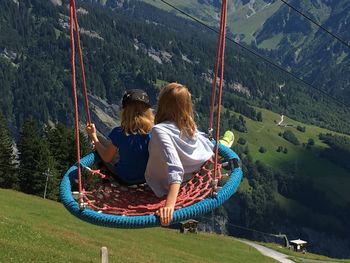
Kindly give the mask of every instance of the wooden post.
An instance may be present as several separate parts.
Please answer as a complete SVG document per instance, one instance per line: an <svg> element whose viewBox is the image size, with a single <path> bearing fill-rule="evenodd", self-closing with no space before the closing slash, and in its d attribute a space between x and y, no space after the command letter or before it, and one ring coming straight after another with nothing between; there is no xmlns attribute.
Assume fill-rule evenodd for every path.
<svg viewBox="0 0 350 263"><path fill-rule="evenodd" d="M101 247L100 253L101 257L101 263L108 263L108 251L107 247Z"/></svg>

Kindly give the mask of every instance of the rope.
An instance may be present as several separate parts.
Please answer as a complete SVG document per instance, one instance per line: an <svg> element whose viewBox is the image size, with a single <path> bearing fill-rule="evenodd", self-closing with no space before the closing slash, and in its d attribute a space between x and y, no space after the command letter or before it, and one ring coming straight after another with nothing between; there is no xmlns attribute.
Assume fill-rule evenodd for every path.
<svg viewBox="0 0 350 263"><path fill-rule="evenodd" d="M218 34L218 41L216 53L215 64L215 70L213 82L212 94L210 112L210 117L208 133L210 138L212 135L213 119L214 113L215 101L216 93L217 79L218 73L219 59L221 48L221 43L223 31L223 10L224 6L223 3L221 7L220 26L220 30Z"/></svg>
<svg viewBox="0 0 350 263"><path fill-rule="evenodd" d="M73 8L74 22L76 34L77 46L79 56L79 60L81 67L80 66L81 72L81 74L83 85L84 98L86 115L88 125L89 124L91 124L91 117L89 109L88 97L87 92L87 88L85 74L85 69L83 59L82 50L80 42L80 38L79 27L77 18L77 14L76 9L75 2L76 1L72 0L71 1Z"/></svg>
<svg viewBox="0 0 350 263"><path fill-rule="evenodd" d="M289 71L268 58L267 58L253 50L245 46L231 38L226 36L226 39L235 45L236 45L245 50L274 67L278 69L296 80L318 92L331 99L339 105L342 106L346 106L344 107L350 108L350 104L344 103L346 102L341 101L319 88L315 87L315 86L299 77L294 73ZM211 27L193 16L187 13L166 1L164 0L158 0L160 1L176 10L182 14L213 32L218 33L219 33L219 31Z"/></svg>
<svg viewBox="0 0 350 263"><path fill-rule="evenodd" d="M89 176L90 181L85 181L84 188L89 190L84 190L83 198L88 207L96 211L100 211L106 214L129 216L137 216L150 215L165 205L166 197L160 198L156 197L151 189L145 184L129 186L126 186L117 182L112 179L107 179L105 178L110 178L106 173L99 170L92 170L87 167L87 169L91 175L95 175L105 179L106 180L100 180L96 183L93 177ZM175 206L175 209L183 208L200 201L211 194L212 190L212 172L214 171L213 160L211 159L202 167L200 171L195 174L192 179L183 184L180 189ZM220 171L222 167L220 163L218 177L219 181L223 176Z"/></svg>
<svg viewBox="0 0 350 263"><path fill-rule="evenodd" d="M76 35L77 47L79 58L80 67L83 86L83 92L84 96L85 108L87 123L91 125L91 117L89 109L85 71L81 46L79 28L76 9L75 0L70 0L70 4L69 8L70 12L70 31L71 53L72 75L72 89L74 105L75 125L75 136L76 148L77 170L78 178L79 200L79 205L83 204L83 194L82 181L80 159L80 149L79 126L79 120L78 103L76 83L75 47L74 36L74 28Z"/></svg>
<svg viewBox="0 0 350 263"><path fill-rule="evenodd" d="M72 185L75 185L75 181L77 177L77 166L71 166L62 178L60 186L60 198L65 207L75 216L87 222L103 226L113 227L132 228L159 226L160 224L159 217L153 214L141 216L123 216L103 213L89 209L81 209L78 202L73 198L72 191ZM185 220L208 213L224 203L227 200L235 193L242 179L243 174L241 168L237 167L232 170L230 175L215 196L205 198L202 200L186 207L174 211L173 223L179 222ZM238 155L229 148L223 145L219 144L219 152L221 157L225 160L239 159ZM98 154L93 152L81 159L81 165L90 167L100 161Z"/></svg>
<svg viewBox="0 0 350 263"><path fill-rule="evenodd" d="M78 180L79 198L78 200L80 205L83 202L81 194L83 190L82 189L81 175L80 156L80 148L79 131L78 102L77 98L76 81L75 60L75 53L74 32L73 24L74 14L74 0L70 0L70 31L71 53L72 75L72 89L74 106L75 120L75 134L76 150L77 168Z"/></svg>
<svg viewBox="0 0 350 263"><path fill-rule="evenodd" d="M215 151L214 168L213 175L214 179L213 183L213 190L216 191L217 183L217 172L218 166L217 168L218 162L218 145L220 130L220 117L221 111L222 91L223 87L224 67L225 49L226 31L226 27L227 15L226 17L227 9L227 1L223 0L221 10L221 16L220 31L217 51L216 62L215 75L212 94L213 94L212 100L211 111L211 121L210 125L212 126L213 112L213 106L215 98L217 77L219 59L220 57L220 77L219 90L217 106L217 115L216 132L215 141L217 142L215 145ZM212 129L212 127L209 128Z"/></svg>

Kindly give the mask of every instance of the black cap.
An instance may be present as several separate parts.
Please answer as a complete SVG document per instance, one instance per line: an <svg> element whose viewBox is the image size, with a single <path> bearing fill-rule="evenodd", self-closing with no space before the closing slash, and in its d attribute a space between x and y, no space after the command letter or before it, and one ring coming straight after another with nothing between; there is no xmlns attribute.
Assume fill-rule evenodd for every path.
<svg viewBox="0 0 350 263"><path fill-rule="evenodd" d="M135 101L139 101L143 102L149 106L150 106L149 102L149 98L148 94L144 91L140 89L132 89L127 91L126 92L122 99L122 108L123 108L128 104L131 102Z"/></svg>

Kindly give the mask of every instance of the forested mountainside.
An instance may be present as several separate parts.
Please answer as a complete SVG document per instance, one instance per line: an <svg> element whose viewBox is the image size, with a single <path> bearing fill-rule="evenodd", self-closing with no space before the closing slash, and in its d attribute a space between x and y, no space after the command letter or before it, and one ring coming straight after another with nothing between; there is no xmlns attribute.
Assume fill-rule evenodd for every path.
<svg viewBox="0 0 350 263"><path fill-rule="evenodd" d="M259 51L312 84L323 89L341 100L349 101L350 97L350 50L348 46L342 44L289 7L280 0L235 0L228 2L228 27L236 41L247 44L254 48L261 49ZM350 18L350 2L346 0L329 1L325 0L291 0L287 2L300 11L349 44L350 36L349 24ZM169 1L169 2L208 24L217 26L220 1L212 0L191 0L189 1ZM158 0L143 0L165 10L174 11L165 4ZM106 1L110 4L114 1Z"/></svg>
<svg viewBox="0 0 350 263"><path fill-rule="evenodd" d="M81 30L89 92L117 105L121 95L126 88L139 87L149 90L154 103L157 86L164 81L176 80L188 85L196 98L196 104L203 127L208 113L212 72L215 55L216 36L201 26L138 1L126 1L112 9L103 8L83 2L79 2L80 9L78 13ZM29 0L19 2L8 0L1 3L0 52L1 109L14 127L20 127L26 117L31 116L43 123L61 121L68 123L72 120L70 89L70 48L68 34L68 18L67 1L51 1ZM254 112L246 105L245 101L286 114L304 121L337 130L348 131L350 126L346 111L340 106L306 87L234 46L228 44L226 55L225 76L225 107L237 110L243 113Z"/></svg>
<svg viewBox="0 0 350 263"><path fill-rule="evenodd" d="M229 128L235 131L237 142L235 149L243 159L245 178L237 195L227 203L222 214L232 222L264 231L284 231L298 238L306 235L325 242L315 242L313 248L319 252L340 256L349 256L349 222L348 167L345 158L334 158L340 153L347 158L349 151L348 137L338 137L326 130L307 125L311 123L344 133L350 130L348 112L344 107L308 88L228 42L226 54L225 81L223 106L222 130ZM68 1L21 0L1 0L0 13L0 106L12 128L12 132L22 130L18 138L19 164L17 172L18 181L12 180L12 188L41 196L45 185L43 174L50 168L56 179L49 192L49 198L57 199L57 183L68 166L74 163L74 144L71 130L60 124L54 129L42 129L43 124L61 122L70 127L72 119L70 47L68 32ZM135 87L147 89L154 104L159 87L166 82L175 80L188 85L192 93L196 106L197 120L202 130L206 130L211 92L211 82L217 36L210 31L190 21L138 1L105 1L105 8L95 1L77 1L78 11L91 107L97 118L100 109L105 108L105 113L117 112L120 99L125 89ZM5 144L8 157L12 155L11 138L1 130L1 148ZM305 123L285 118L286 126L277 126L281 113ZM0 171L0 178L17 178L8 172ZM106 121L100 118L93 121L101 123ZM320 248L315 245L326 245L330 248ZM0 180L1 188L7 180ZM238 229L229 229L234 235ZM40 122L38 129L34 122ZM80 111L83 118L82 105Z"/></svg>

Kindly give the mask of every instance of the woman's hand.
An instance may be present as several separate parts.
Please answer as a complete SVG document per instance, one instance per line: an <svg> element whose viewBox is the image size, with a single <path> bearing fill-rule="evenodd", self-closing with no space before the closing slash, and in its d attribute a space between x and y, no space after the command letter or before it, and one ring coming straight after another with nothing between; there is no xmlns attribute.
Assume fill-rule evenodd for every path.
<svg viewBox="0 0 350 263"><path fill-rule="evenodd" d="M166 226L170 224L173 218L174 209L180 187L180 183L174 183L169 186L169 191L167 197L166 202L164 207L159 209L156 213L160 218L161 225Z"/></svg>
<svg viewBox="0 0 350 263"><path fill-rule="evenodd" d="M160 218L160 221L162 226L168 226L172 220L174 211L174 207L172 206L166 206L161 208L157 211L156 212L156 216L157 214Z"/></svg>
<svg viewBox="0 0 350 263"><path fill-rule="evenodd" d="M93 142L97 142L98 140L97 136L97 132L94 124L92 122L91 124L87 124L86 129L86 131L89 137Z"/></svg>

